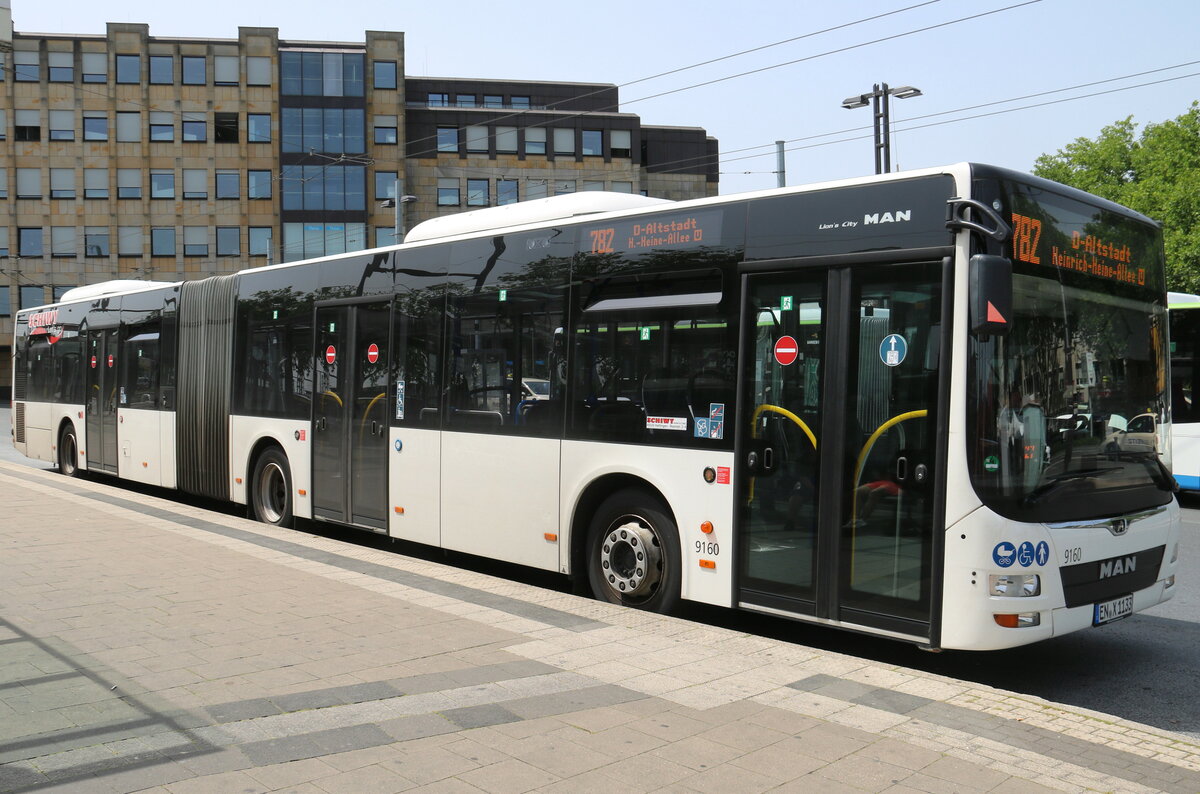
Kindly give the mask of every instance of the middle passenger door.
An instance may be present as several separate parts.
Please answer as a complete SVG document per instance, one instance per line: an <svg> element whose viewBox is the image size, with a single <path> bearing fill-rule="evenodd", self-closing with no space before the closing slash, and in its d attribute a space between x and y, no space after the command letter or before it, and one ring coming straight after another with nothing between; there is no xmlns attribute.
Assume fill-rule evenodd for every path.
<svg viewBox="0 0 1200 794"><path fill-rule="evenodd" d="M390 337L390 302L368 302L320 304L316 310L315 386L313 404L313 509L316 517L359 526L379 532L387 531L388 369L388 344Z"/></svg>

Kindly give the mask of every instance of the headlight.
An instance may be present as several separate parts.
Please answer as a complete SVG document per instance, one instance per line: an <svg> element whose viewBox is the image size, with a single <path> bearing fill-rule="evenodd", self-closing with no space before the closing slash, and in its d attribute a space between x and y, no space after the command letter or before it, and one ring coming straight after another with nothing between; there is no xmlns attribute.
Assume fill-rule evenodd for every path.
<svg viewBox="0 0 1200 794"><path fill-rule="evenodd" d="M1003 574L1003 575L989 575L989 594L994 596L1011 597L1030 597L1040 595L1040 576L1036 574Z"/></svg>

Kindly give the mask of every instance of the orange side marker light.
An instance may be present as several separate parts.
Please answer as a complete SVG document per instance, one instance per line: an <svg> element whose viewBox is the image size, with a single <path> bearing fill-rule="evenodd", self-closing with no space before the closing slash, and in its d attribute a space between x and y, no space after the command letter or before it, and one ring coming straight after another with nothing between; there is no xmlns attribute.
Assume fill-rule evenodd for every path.
<svg viewBox="0 0 1200 794"><path fill-rule="evenodd" d="M550 533L548 532L543 534L546 541L551 542L558 542L558 535L555 533Z"/></svg>
<svg viewBox="0 0 1200 794"><path fill-rule="evenodd" d="M716 566L716 562L711 560L700 559L699 562L699 567L707 569L715 570Z"/></svg>
<svg viewBox="0 0 1200 794"><path fill-rule="evenodd" d="M704 521L700 526L701 532L705 534L711 534L714 530L713 524L709 521Z"/></svg>

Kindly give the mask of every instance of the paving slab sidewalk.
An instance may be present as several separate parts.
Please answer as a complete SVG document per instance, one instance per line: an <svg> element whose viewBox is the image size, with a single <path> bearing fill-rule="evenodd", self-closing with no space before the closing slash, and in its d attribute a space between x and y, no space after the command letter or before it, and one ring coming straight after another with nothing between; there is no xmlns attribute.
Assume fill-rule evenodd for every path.
<svg viewBox="0 0 1200 794"><path fill-rule="evenodd" d="M860 791L885 792L1200 791L1200 747L1185 737L1093 712L939 676L673 618L646 614L413 558L263 525L91 481L0 463L0 791L324 792L447 791Z"/></svg>

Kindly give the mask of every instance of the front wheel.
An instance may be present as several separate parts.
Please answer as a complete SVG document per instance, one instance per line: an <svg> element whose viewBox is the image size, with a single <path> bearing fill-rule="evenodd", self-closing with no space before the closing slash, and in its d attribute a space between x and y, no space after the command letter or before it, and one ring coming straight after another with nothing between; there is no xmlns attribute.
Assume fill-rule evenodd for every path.
<svg viewBox="0 0 1200 794"><path fill-rule="evenodd" d="M627 489L612 495L601 504L592 518L588 534L587 563L589 582L596 599L654 612L668 613L676 608L680 599L681 555L677 529L673 520L659 501L640 491Z"/></svg>
<svg viewBox="0 0 1200 794"><path fill-rule="evenodd" d="M58 461L60 473L69 477L80 477L80 470L78 466L78 446L76 434L73 425L67 425L62 431L59 439L58 452Z"/></svg>
<svg viewBox="0 0 1200 794"><path fill-rule="evenodd" d="M255 518L260 522L286 527L292 526L293 512L290 470L286 455L279 448L273 447L264 451L257 460L252 480L250 500Z"/></svg>

